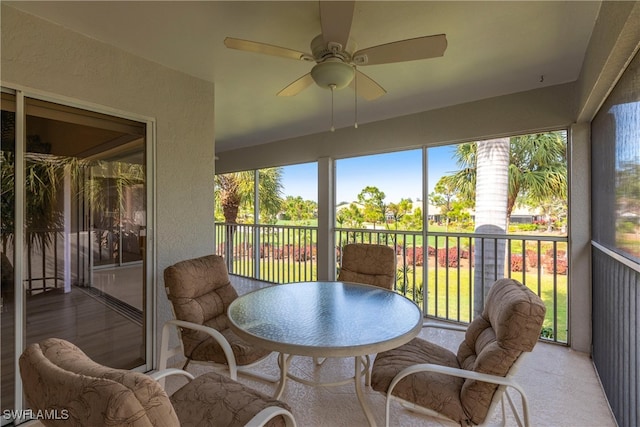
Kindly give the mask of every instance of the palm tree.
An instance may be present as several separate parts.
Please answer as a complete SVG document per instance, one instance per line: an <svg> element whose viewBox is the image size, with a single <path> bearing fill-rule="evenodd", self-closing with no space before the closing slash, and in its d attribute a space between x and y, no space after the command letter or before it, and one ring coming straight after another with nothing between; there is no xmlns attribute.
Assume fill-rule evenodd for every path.
<svg viewBox="0 0 640 427"><path fill-rule="evenodd" d="M507 216L509 149L509 138L496 139L478 142L476 156L476 203L475 232L479 234L490 234L495 235L506 234L507 224ZM474 300L474 313L476 317L481 314L488 289L493 282L504 275L505 239L493 239L475 238Z"/></svg>
<svg viewBox="0 0 640 427"><path fill-rule="evenodd" d="M232 173L216 175L215 179L216 183L216 200L218 204L222 209L226 224L237 224L237 220L240 209L253 206L254 202L254 171L242 171ZM282 168L268 168L259 170L259 194L258 194L261 211L268 215L276 215L279 211L282 205L282 200L281 196L282 188ZM259 223L259 218L255 220Z"/></svg>
<svg viewBox="0 0 640 427"><path fill-rule="evenodd" d="M533 134L516 137L512 137L509 141L509 160L507 216L508 221L516 204L520 202L538 206L559 199L567 199L566 138L564 132L548 132L550 133ZM451 181L457 190L460 197L467 200L472 207L476 203L476 182L478 145L475 141L458 145L455 154L457 164L461 169L455 173L443 178Z"/></svg>
<svg viewBox="0 0 640 427"><path fill-rule="evenodd" d="M231 255L238 216L240 209L254 206L255 171L242 171L232 173L215 175L216 187L215 191L216 203L222 210L226 224L225 253ZM258 178L258 197L261 215L275 217L282 207L282 168L267 168L259 171ZM256 223L260 223L260 218L255 218ZM230 263L232 259L229 255L228 262Z"/></svg>
<svg viewBox="0 0 640 427"><path fill-rule="evenodd" d="M62 225L62 215L57 206L57 197L66 168L73 173L77 170L77 159L37 153L25 153L25 228L28 232L27 237L29 245L35 244L44 245L50 244L51 232L57 230ZM2 251L6 252L8 244L13 244L15 226L14 222L15 190L15 170L14 153L10 151L2 151L1 166L2 204ZM30 232L36 230L43 232Z"/></svg>
<svg viewBox="0 0 640 427"><path fill-rule="evenodd" d="M390 203L387 207L387 211L392 215L396 231L398 228L399 222L408 214L411 212L413 203L411 199L402 198L398 204L394 203Z"/></svg>
<svg viewBox="0 0 640 427"><path fill-rule="evenodd" d="M564 132L550 132L496 140L461 144L457 147L455 155L460 171L444 178L452 182L461 197L468 200L471 206L475 205L476 215L476 232L488 234L505 234L514 206L519 202L539 206L557 205L557 200L566 200L567 191L566 144ZM479 238L476 245L475 280L476 286L474 292L476 316L481 311L484 298L483 283L490 283L504 274L504 240L493 241L485 238L484 242ZM503 212L503 200L507 200ZM503 182L506 188L502 188Z"/></svg>
<svg viewBox="0 0 640 427"><path fill-rule="evenodd" d="M510 145L509 182L509 194L507 210L509 218L517 200L526 201L529 205L536 206L547 204L551 201L566 200L567 193L566 143L564 133L558 132L532 134L512 138Z"/></svg>

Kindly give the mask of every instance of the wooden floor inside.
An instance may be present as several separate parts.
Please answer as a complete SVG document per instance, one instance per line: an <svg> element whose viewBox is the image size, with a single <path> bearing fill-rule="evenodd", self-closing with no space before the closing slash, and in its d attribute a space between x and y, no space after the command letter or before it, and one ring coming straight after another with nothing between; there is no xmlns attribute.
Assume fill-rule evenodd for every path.
<svg viewBox="0 0 640 427"><path fill-rule="evenodd" d="M39 294L26 297L26 345L34 343L46 338L55 337L64 339L74 343L96 362L117 368L130 369L144 364L145 346L142 318L111 299L105 294L73 286L70 292L65 293L60 289L55 289ZM15 307L5 302L0 319L1 357L2 409L13 408L14 369L15 361L13 352Z"/></svg>

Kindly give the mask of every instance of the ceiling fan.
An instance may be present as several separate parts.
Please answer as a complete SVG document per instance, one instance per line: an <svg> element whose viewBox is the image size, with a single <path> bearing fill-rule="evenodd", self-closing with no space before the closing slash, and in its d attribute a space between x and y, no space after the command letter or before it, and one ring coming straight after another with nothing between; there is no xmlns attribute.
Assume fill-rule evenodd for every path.
<svg viewBox="0 0 640 427"><path fill-rule="evenodd" d="M355 90L357 95L367 100L373 100L387 93L378 83L357 69L360 66L402 62L443 56L447 43L445 34L432 35L402 40L354 51L355 43L349 38L354 11L355 1L319 1L320 19L322 32L311 41L311 54L268 44L229 37L225 38L224 43L228 48L311 62L316 62L311 71L293 82L276 94L280 96L295 96L314 82L321 87L334 90L350 86Z"/></svg>

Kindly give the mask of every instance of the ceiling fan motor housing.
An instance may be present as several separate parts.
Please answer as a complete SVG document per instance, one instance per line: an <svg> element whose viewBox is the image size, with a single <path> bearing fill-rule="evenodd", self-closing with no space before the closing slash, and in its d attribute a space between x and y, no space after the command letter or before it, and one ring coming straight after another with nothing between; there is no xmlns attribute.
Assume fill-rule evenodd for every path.
<svg viewBox="0 0 640 427"><path fill-rule="evenodd" d="M355 74L354 67L337 58L330 58L314 66L311 71L311 75L316 84L327 89L342 89L349 85L353 79Z"/></svg>
<svg viewBox="0 0 640 427"><path fill-rule="evenodd" d="M355 71L352 65L350 65L351 55L341 44L332 42L326 42L322 34L320 34L313 39L311 43L311 48L313 56L317 63L311 70L311 75L316 84L322 88L331 89L342 89L349 85L355 76ZM351 39L348 43L348 48L355 48L355 44Z"/></svg>
<svg viewBox="0 0 640 427"><path fill-rule="evenodd" d="M351 60L351 52L354 52L356 48L356 43L351 39L347 42L347 46L343 46L339 43L325 40L321 33L312 40L310 46L313 57L318 63L323 61L328 58L335 57L339 58L348 64Z"/></svg>

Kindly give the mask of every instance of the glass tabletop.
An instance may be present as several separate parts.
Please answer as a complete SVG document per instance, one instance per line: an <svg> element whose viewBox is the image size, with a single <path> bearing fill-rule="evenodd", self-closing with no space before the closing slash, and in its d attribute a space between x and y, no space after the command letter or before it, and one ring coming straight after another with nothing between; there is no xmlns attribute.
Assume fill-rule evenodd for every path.
<svg viewBox="0 0 640 427"><path fill-rule="evenodd" d="M417 305L400 294L373 286L342 282L305 282L268 287L241 296L229 306L228 314L233 330L244 339L272 350L292 354L319 356L354 356L387 350L403 344L418 334L422 325L422 315Z"/></svg>

